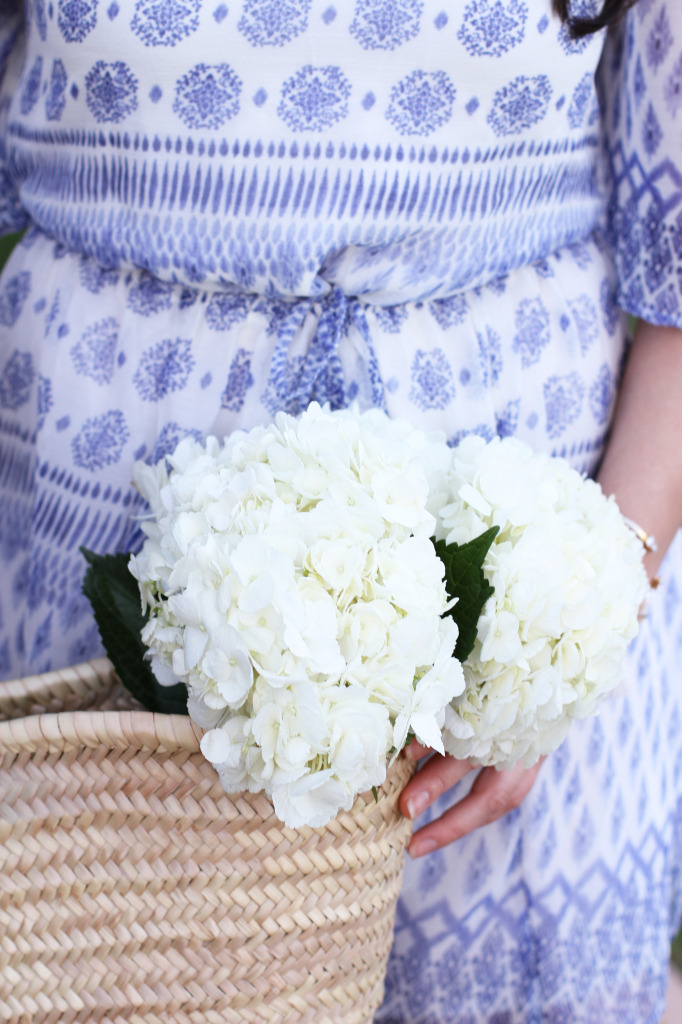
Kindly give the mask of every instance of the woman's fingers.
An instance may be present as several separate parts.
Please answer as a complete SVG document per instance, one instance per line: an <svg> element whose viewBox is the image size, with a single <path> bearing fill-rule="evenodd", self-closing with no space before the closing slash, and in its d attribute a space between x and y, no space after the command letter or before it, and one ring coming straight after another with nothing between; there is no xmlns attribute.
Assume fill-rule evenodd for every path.
<svg viewBox="0 0 682 1024"><path fill-rule="evenodd" d="M411 741L403 750L403 754L406 759L410 761L415 761L421 759L429 754L433 752L432 748L424 746L413 737Z"/></svg>
<svg viewBox="0 0 682 1024"><path fill-rule="evenodd" d="M519 805L532 787L542 764L541 761L527 770L521 763L510 770L498 771L494 768L488 767L481 769L468 795L443 814L440 818L424 827L414 834L408 848L411 858L419 857L451 843L474 830L499 818ZM452 775L458 781L470 768L467 762L455 761L451 757L452 766L437 765L428 781L428 785L433 788ZM417 783L432 761L410 782L403 792L400 805L403 810L403 799L410 786ZM410 807L409 795L405 806ZM411 800L417 800L416 791ZM446 784L441 791L450 787Z"/></svg>
<svg viewBox="0 0 682 1024"><path fill-rule="evenodd" d="M434 754L419 770L402 791L399 801L400 809L405 816L414 819L431 805L435 800L472 770L468 761L459 761L448 755ZM421 748L425 753L429 752L428 748Z"/></svg>

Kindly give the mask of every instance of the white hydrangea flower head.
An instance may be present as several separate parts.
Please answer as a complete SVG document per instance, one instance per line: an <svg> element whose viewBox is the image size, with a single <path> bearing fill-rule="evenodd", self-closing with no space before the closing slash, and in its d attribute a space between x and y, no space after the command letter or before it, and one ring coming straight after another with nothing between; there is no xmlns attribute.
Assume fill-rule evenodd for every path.
<svg viewBox="0 0 682 1024"><path fill-rule="evenodd" d="M466 687L447 708L443 736L446 750L457 758L469 758L481 765L511 766L521 759L528 767L563 741L572 720L594 714L602 698L617 685L624 655L638 628L638 613L648 588L641 543L624 522L614 499L605 496L596 482L583 477L564 460L539 453L514 438L495 439L489 443L471 435L452 451L446 479L439 479L436 537L461 544L497 525L499 531L482 568L494 591L479 620L475 648L464 664Z"/></svg>
<svg viewBox="0 0 682 1024"><path fill-rule="evenodd" d="M181 681L188 686L190 715L205 730L201 751L215 765L226 791L264 790L286 824L320 826L352 802L357 793L384 782L387 765L411 733L439 747L446 706L465 688L462 667L453 657L458 628L443 613L448 605L443 566L430 541L436 522L428 503L433 482L449 463L450 454L443 435L428 435L377 410L331 412L313 403L298 420L281 412L271 424L233 433L225 441L184 439L162 466L136 465L135 482L151 507L143 550L130 560L149 619L143 634L157 679L165 685Z"/></svg>

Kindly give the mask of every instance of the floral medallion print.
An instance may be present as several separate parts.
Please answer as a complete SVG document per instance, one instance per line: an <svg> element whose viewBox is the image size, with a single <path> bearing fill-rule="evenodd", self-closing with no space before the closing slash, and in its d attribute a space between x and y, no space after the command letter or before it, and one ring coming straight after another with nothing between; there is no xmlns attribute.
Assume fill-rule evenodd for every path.
<svg viewBox="0 0 682 1024"><path fill-rule="evenodd" d="M493 428L487 424L480 423L472 427L455 431L448 439L448 446L455 447L466 437L472 435L480 437L487 442L491 441L495 435Z"/></svg>
<svg viewBox="0 0 682 1024"><path fill-rule="evenodd" d="M62 60L55 60L52 65L47 95L45 99L45 113L48 120L55 121L61 118L66 102L67 74Z"/></svg>
<svg viewBox="0 0 682 1024"><path fill-rule="evenodd" d="M484 387L491 387L497 384L503 368L501 335L489 325L485 325L485 330L477 333L478 353L481 375L481 380Z"/></svg>
<svg viewBox="0 0 682 1024"><path fill-rule="evenodd" d="M86 102L94 118L101 123L117 123L123 120L138 108L137 96L138 80L127 65L120 61L110 63L98 61L86 77Z"/></svg>
<svg viewBox="0 0 682 1024"><path fill-rule="evenodd" d="M29 271L22 271L5 282L0 292L0 324L11 328L20 317L31 288L31 275Z"/></svg>
<svg viewBox="0 0 682 1024"><path fill-rule="evenodd" d="M0 407L9 410L17 410L29 401L36 374L32 355L28 352L22 352L15 349L0 371Z"/></svg>
<svg viewBox="0 0 682 1024"><path fill-rule="evenodd" d="M610 413L616 395L616 384L613 374L605 363L600 369L596 379L590 388L588 399L591 411L597 423L602 427L608 422Z"/></svg>
<svg viewBox="0 0 682 1024"><path fill-rule="evenodd" d="M171 307L173 294L171 286L159 280L148 272L143 272L137 282L130 289L127 300L127 305L129 309L145 317L167 310Z"/></svg>
<svg viewBox="0 0 682 1024"><path fill-rule="evenodd" d="M99 294L105 287L114 285L118 282L120 274L118 270L100 266L97 262L83 256L79 269L79 278L82 285L93 295Z"/></svg>
<svg viewBox="0 0 682 1024"><path fill-rule="evenodd" d="M461 26L458 32L458 39L472 56L488 56L499 57L513 47L518 45L524 38L528 9L526 3L521 0L474 0L465 7Z"/></svg>
<svg viewBox="0 0 682 1024"><path fill-rule="evenodd" d="M231 363L227 382L221 397L221 407L237 413L242 409L247 391L254 385L254 379L251 372L251 364L253 352L240 348L236 353Z"/></svg>
<svg viewBox="0 0 682 1024"><path fill-rule="evenodd" d="M130 27L146 46L160 46L173 47L190 35L198 28L201 0L137 0L135 11Z"/></svg>
<svg viewBox="0 0 682 1024"><path fill-rule="evenodd" d="M38 431L43 428L46 418L52 408L54 401L51 379L39 374L37 399L38 405Z"/></svg>
<svg viewBox="0 0 682 1024"><path fill-rule="evenodd" d="M428 308L431 314L442 329L446 330L465 321L468 311L467 301L463 295L456 295L445 299L440 299L430 302Z"/></svg>
<svg viewBox="0 0 682 1024"><path fill-rule="evenodd" d="M608 334L612 336L616 331L621 315L620 309L617 303L613 284L608 278L604 278L601 283L599 301L603 324Z"/></svg>
<svg viewBox="0 0 682 1024"><path fill-rule="evenodd" d="M97 0L59 0L57 18L58 27L65 41L69 43L81 43L95 27L97 19Z"/></svg>
<svg viewBox="0 0 682 1024"><path fill-rule="evenodd" d="M394 305L396 306L378 307L375 310L375 318L381 330L387 333L398 334L401 332L408 318L408 311L404 305Z"/></svg>
<svg viewBox="0 0 682 1024"><path fill-rule="evenodd" d="M86 420L81 429L72 442L73 461L77 467L93 472L116 463L120 460L122 451L130 436L130 432L123 413L115 409Z"/></svg>
<svg viewBox="0 0 682 1024"><path fill-rule="evenodd" d="M143 352L137 371L133 378L133 384L143 401L158 402L169 394L182 389L186 386L195 361L192 355L190 340L178 339L164 339Z"/></svg>
<svg viewBox="0 0 682 1024"><path fill-rule="evenodd" d="M593 126L597 121L599 116L599 109L593 74L588 72L582 78L574 90L567 115L570 128L580 128L586 123Z"/></svg>
<svg viewBox="0 0 682 1024"><path fill-rule="evenodd" d="M562 48L567 55L580 54L594 41L594 37L590 35L575 37L569 32L566 23L562 22L558 34L558 40ZM601 6L598 0L571 0L570 10L572 17L585 18L593 18L599 13Z"/></svg>
<svg viewBox="0 0 682 1024"><path fill-rule="evenodd" d="M278 116L294 131L324 131L348 115L348 101L352 86L339 67L334 66L316 67L307 64L286 82L282 90L280 103L277 109Z"/></svg>
<svg viewBox="0 0 682 1024"><path fill-rule="evenodd" d="M363 48L371 50L392 50L413 38L419 33L419 22L423 7L421 0L356 0L354 19L350 26L350 32Z"/></svg>
<svg viewBox="0 0 682 1024"><path fill-rule="evenodd" d="M592 264L592 254L589 247L582 242L570 242L566 247L566 251L582 270L586 270Z"/></svg>
<svg viewBox="0 0 682 1024"><path fill-rule="evenodd" d="M587 269L593 262L593 257L588 246L581 242L571 242L566 247L567 251L580 269L583 270Z"/></svg>
<svg viewBox="0 0 682 1024"><path fill-rule="evenodd" d="M27 75L24 87L21 93L20 102L20 109L22 114L27 115L32 111L39 97L42 75L43 62L42 57L38 56L34 61Z"/></svg>
<svg viewBox="0 0 682 1024"><path fill-rule="evenodd" d="M451 119L456 91L448 76L442 71L429 72L417 70L402 79L392 90L386 118L401 134L409 136L427 136Z"/></svg>
<svg viewBox="0 0 682 1024"><path fill-rule="evenodd" d="M516 399L508 402L496 415L496 433L500 438L505 437L512 436L517 432L520 407L520 399Z"/></svg>
<svg viewBox="0 0 682 1024"><path fill-rule="evenodd" d="M246 318L249 308L249 301L246 296L235 293L216 293L211 297L206 310L206 323L211 330L218 331L226 330Z"/></svg>
<svg viewBox="0 0 682 1024"><path fill-rule="evenodd" d="M155 441L147 461L152 465L172 454L180 441L187 437L192 437L196 440L201 440L202 436L199 430L182 428L177 422L170 422L164 425Z"/></svg>
<svg viewBox="0 0 682 1024"><path fill-rule="evenodd" d="M244 0L242 15L238 23L238 29L253 46L283 46L307 30L308 16L312 0Z"/></svg>
<svg viewBox="0 0 682 1024"><path fill-rule="evenodd" d="M272 418L281 410L293 415L300 415L303 411L298 395L300 391L300 385L304 370L304 356L294 356L293 357L273 360L265 390L261 396L261 401Z"/></svg>
<svg viewBox="0 0 682 1024"><path fill-rule="evenodd" d="M527 367L537 363L540 358L542 351L550 342L550 320L549 313L540 298L522 300L515 312L515 332L512 344L513 351L520 353L522 365Z"/></svg>
<svg viewBox="0 0 682 1024"><path fill-rule="evenodd" d="M599 324L597 310L591 299L586 295L581 295L567 303L570 310L577 329L581 352L583 356L597 340L599 333Z"/></svg>
<svg viewBox="0 0 682 1024"><path fill-rule="evenodd" d="M560 437L580 414L582 410L585 388L582 378L576 371L565 375L553 375L546 382L543 389L544 393L546 420L546 427L548 436L553 439Z"/></svg>
<svg viewBox="0 0 682 1024"><path fill-rule="evenodd" d="M118 338L119 325L113 317L108 317L88 327L78 342L70 350L76 372L80 375L89 377L98 384L103 385L111 381L114 371L114 362Z"/></svg>
<svg viewBox="0 0 682 1024"><path fill-rule="evenodd" d="M507 136L521 133L545 118L552 93L550 82L546 75L538 75L531 78L521 75L495 94L492 108L487 120L497 136Z"/></svg>
<svg viewBox="0 0 682 1024"><path fill-rule="evenodd" d="M41 40L45 42L47 35L47 23L46 0L35 0L27 4L27 13L29 21L33 21L35 25Z"/></svg>
<svg viewBox="0 0 682 1024"><path fill-rule="evenodd" d="M190 129L218 129L239 111L242 84L240 79L228 64L218 64L214 65L198 64L177 82L173 110Z"/></svg>
<svg viewBox="0 0 682 1024"><path fill-rule="evenodd" d="M412 386L410 392L410 400L422 410L445 408L455 396L452 369L442 349L436 348L428 352L418 349L415 354L411 369Z"/></svg>

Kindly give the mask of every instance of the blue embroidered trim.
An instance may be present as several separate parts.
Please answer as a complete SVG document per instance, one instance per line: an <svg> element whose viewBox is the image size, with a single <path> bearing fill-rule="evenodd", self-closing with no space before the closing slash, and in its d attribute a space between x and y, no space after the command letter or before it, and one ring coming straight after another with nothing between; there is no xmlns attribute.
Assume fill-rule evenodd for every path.
<svg viewBox="0 0 682 1024"><path fill-rule="evenodd" d="M163 150L167 153L194 155L222 160L228 156L249 158L317 160L323 157L330 160L395 161L399 163L483 163L532 157L539 158L596 149L600 143L597 134L589 134L576 139L536 140L506 143L472 151L468 148L408 145L404 143L371 146L367 143L295 141L263 144L260 140L195 139L191 137L130 134L126 131L88 130L61 128L32 128L18 121L8 123L8 134L25 142L62 147L107 148L159 153Z"/></svg>

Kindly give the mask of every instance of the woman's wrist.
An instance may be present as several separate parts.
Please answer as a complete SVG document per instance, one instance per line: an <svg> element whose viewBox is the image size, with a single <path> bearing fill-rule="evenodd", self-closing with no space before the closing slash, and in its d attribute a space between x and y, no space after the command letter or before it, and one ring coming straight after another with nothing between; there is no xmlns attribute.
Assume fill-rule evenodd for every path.
<svg viewBox="0 0 682 1024"><path fill-rule="evenodd" d="M646 530L633 520L626 516L622 516L626 525L635 535L642 545L642 557L645 569L648 576L650 585L653 590L658 587L660 580L653 567L658 565L658 559L651 559L647 565L647 557L658 555L658 545L653 535L649 534ZM641 614L646 614L647 600Z"/></svg>

